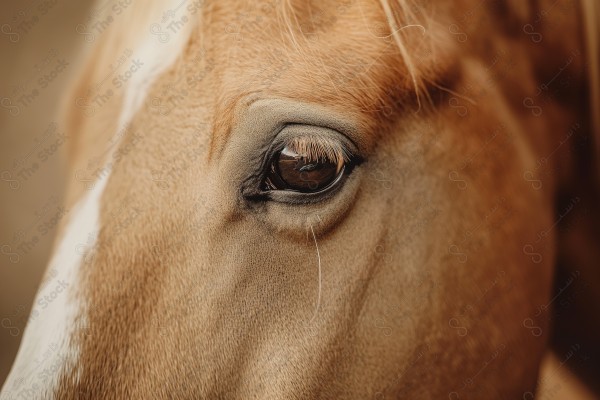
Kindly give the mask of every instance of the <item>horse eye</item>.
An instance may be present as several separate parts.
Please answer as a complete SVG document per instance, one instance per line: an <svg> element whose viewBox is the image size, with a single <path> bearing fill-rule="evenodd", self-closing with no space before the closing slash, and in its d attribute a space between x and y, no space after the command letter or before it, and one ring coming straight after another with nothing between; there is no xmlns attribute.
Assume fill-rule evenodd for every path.
<svg viewBox="0 0 600 400"><path fill-rule="evenodd" d="M267 190L284 190L295 191L305 193L312 193L320 191L334 184L340 179L344 172L346 164L343 157L334 157L326 155L316 156L308 151L303 152L294 149L290 146L286 146L274 156L270 163L265 185Z"/></svg>

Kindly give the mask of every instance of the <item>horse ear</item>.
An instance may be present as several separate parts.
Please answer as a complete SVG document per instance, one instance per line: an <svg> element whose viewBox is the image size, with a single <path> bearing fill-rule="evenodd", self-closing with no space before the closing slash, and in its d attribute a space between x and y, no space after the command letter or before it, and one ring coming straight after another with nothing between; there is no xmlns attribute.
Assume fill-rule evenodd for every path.
<svg viewBox="0 0 600 400"><path fill-rule="evenodd" d="M596 162L597 182L600 186L600 3L596 0L582 0L582 17L584 20L584 34L586 43L588 78L590 87L590 110L591 124L594 141L594 153Z"/></svg>

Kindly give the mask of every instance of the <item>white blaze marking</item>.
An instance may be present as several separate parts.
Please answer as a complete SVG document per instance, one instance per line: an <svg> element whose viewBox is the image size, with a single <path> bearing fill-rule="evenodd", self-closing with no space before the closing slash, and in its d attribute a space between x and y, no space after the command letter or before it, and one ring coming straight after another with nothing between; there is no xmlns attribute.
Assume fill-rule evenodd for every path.
<svg viewBox="0 0 600 400"><path fill-rule="evenodd" d="M92 190L86 193L74 208L65 234L50 263L50 269L55 271L51 280L42 287L36 296L31 316L26 329L14 364L0 394L0 400L51 398L62 373L66 371L74 371L76 377L78 370L79 349L75 340L70 340L79 327L75 326L76 318L80 317L83 324L86 324L85 299L77 299L75 295L79 269L85 253L93 251L96 235L100 228L99 220L100 202L103 191L111 173L96 182ZM155 35L142 33L133 53L145 65L128 80L121 112L118 121L118 130L128 124L142 105L148 91L155 80L173 64L182 51L189 38L195 24L191 22L178 30L175 35L171 34L168 43L159 43ZM151 21L159 21L165 10L172 9L180 9L181 0L171 0L166 2L153 4L157 8ZM113 149L119 148L118 143Z"/></svg>
<svg viewBox="0 0 600 400"><path fill-rule="evenodd" d="M95 245L95 238L99 225L99 211L101 195L108 179L106 178L97 182L91 191L87 192L74 208L64 235L52 258L49 268L53 271L53 278L44 284L36 296L33 309L16 360L0 395L0 399L36 399L51 395L64 368L75 363L78 357L78 349L68 341L76 330L75 321L80 309L79 304L75 296L75 288L79 275L79 270L84 254Z"/></svg>

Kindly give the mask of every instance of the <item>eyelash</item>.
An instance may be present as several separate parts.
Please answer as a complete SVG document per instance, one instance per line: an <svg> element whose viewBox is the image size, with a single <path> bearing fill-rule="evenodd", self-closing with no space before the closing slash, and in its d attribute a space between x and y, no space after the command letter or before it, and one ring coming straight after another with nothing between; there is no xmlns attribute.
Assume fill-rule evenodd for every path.
<svg viewBox="0 0 600 400"><path fill-rule="evenodd" d="M294 137L284 143L284 147L289 147L297 152L307 154L309 160L328 160L334 162L339 162L341 161L348 162L352 159L352 154L342 142L325 137L314 136L308 136Z"/></svg>

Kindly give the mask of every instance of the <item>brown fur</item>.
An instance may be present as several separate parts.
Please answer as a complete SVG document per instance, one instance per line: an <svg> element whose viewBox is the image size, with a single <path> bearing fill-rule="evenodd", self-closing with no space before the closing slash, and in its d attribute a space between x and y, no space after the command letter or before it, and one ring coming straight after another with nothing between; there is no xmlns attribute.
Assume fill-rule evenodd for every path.
<svg viewBox="0 0 600 400"><path fill-rule="evenodd" d="M571 237L597 238L595 190L580 173L594 160L579 144L591 139L587 98L581 94L588 86L580 9L560 0L564 10L533 27L545 38L541 45L519 30L551 2L541 0L536 7L506 6L501 19L479 1L390 3L388 9L375 2L349 0L343 12L334 2L207 2L196 15L197 25L183 54L167 73L160 77L147 96L176 106L161 114L150 100L138 111L120 146L129 150L113 167L103 199L98 243L85 266L80 291L88 306L87 325L74 340L82 347L78 371L66 371L55 394L62 398L522 398L535 390L539 362L550 341L550 312L535 313L551 299L556 259L564 260L563 271L580 268L592 285L597 283L597 253ZM239 195L240 177L249 162L238 156L250 139L235 129L244 120L238 106L252 93L262 98L282 98L317 104L356 122L366 162L355 170L338 197L316 205L246 207ZM70 112L71 134L77 134L71 170L93 171L104 164L123 99L119 94L93 116ZM75 91L77 97L104 74L114 55L138 39L127 36L146 27L146 18L136 13L146 5L129 9L127 23L112 29L94 53ZM549 228L572 196L579 196L591 216L569 232L555 227L536 243L538 233ZM564 64L574 49L579 50L563 73L570 80L534 99L544 116L536 116L523 103ZM315 319L311 320L317 294L315 246L305 227L320 219L315 228L323 275L322 304ZM580 126L569 145L562 146L562 138L576 122ZM153 180L153 168L167 178L167 191ZM79 181L69 190L72 202L84 191ZM580 303L575 310L585 319L588 307ZM90 170L88 163L99 155L103 158ZM231 24L243 39L238 41L230 32ZM394 29L415 23L422 28Z"/></svg>

